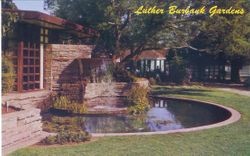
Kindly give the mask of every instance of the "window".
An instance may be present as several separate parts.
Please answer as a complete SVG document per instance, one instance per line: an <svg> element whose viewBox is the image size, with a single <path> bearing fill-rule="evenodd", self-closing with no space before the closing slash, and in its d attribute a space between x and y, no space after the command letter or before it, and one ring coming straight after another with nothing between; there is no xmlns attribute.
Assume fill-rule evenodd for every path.
<svg viewBox="0 0 250 156"><path fill-rule="evenodd" d="M48 32L49 34L48 29L44 28L41 28L40 31L40 42L42 43L46 43L44 44L48 43Z"/></svg>
<svg viewBox="0 0 250 156"><path fill-rule="evenodd" d="M21 42L19 46L18 53L18 66L17 89L19 91L26 91L38 89L40 88L40 45L35 43L31 43L29 42L25 43Z"/></svg>

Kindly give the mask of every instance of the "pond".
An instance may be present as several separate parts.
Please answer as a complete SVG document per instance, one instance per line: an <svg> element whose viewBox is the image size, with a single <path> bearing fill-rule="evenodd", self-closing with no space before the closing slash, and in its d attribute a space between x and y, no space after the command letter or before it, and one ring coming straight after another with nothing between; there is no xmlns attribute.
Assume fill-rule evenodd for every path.
<svg viewBox="0 0 250 156"><path fill-rule="evenodd" d="M123 114L117 115L92 115L74 116L70 116L72 118L76 118L82 120L84 124L78 125L78 126L87 131L91 133L118 133L141 132L149 132L164 131L195 127L207 125L217 123L223 121L227 119L231 116L230 112L224 109L214 105L204 104L196 102L188 102L180 100L169 100L158 98L153 100L153 105L151 109L144 115L138 116L132 116ZM69 117L68 115L59 113L54 111L52 112L52 116L63 118Z"/></svg>

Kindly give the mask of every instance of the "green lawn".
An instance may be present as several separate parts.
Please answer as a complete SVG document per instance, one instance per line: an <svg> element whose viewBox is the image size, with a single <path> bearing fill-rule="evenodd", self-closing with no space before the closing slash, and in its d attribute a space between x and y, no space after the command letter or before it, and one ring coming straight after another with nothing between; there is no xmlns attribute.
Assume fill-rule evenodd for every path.
<svg viewBox="0 0 250 156"><path fill-rule="evenodd" d="M250 155L250 97L242 96L236 94L199 87L167 87L153 86L153 94L171 96L185 97L197 99L214 102L237 109L242 114L242 118L236 123L223 127L188 133L181 133L161 135L143 136L108 137L104 137L92 142L88 143L71 146L47 147L30 147L19 150L11 154L13 156L20 156L24 155L33 156L45 156L49 155L68 156L78 155L81 156L85 155L89 156L122 155L134 156L147 155L149 156L166 155L176 156L181 155L233 155L237 156L246 155Z"/></svg>

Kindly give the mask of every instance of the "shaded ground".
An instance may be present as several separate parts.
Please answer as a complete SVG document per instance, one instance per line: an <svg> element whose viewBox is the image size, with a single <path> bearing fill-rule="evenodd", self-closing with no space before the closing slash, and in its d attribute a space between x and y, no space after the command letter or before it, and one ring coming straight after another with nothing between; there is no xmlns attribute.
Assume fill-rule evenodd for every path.
<svg viewBox="0 0 250 156"><path fill-rule="evenodd" d="M201 131L186 133L180 133L163 135L141 136L108 137L101 138L96 141L85 144L81 144L73 146L45 147L30 147L19 150L11 154L13 156L28 156L32 155L41 156L47 155L60 156L79 156L83 155L90 156L121 156L126 155L133 156L146 155L144 156L181 155L246 155L250 155L250 97L223 91L217 90L213 88L195 87L183 87L155 86L153 88L153 94L168 96L182 97L196 99L218 103L238 110L242 116L239 121L230 125Z"/></svg>
<svg viewBox="0 0 250 156"><path fill-rule="evenodd" d="M250 96L250 91L243 90L231 88L216 88L216 89L224 91L226 91L234 93L241 95L248 96Z"/></svg>
<svg viewBox="0 0 250 156"><path fill-rule="evenodd" d="M5 114L18 111L20 110L12 107L8 107L8 110L6 106L2 106L2 114Z"/></svg>

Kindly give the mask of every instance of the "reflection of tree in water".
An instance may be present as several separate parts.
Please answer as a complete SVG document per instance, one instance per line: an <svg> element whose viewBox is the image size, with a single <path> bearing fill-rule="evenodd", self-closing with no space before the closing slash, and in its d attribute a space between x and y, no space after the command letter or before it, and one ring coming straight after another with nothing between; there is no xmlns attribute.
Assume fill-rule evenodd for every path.
<svg viewBox="0 0 250 156"><path fill-rule="evenodd" d="M220 121L224 120L225 116L225 111L221 109L214 106L210 105L201 104L193 102L194 103L179 101L167 100L168 102L168 111L169 111L173 114L174 114L177 120L180 121L185 128L198 126L210 124Z"/></svg>
<svg viewBox="0 0 250 156"><path fill-rule="evenodd" d="M98 117L85 117L85 127L87 131L94 133L101 133L120 132L129 132L146 131L147 129L146 125L145 124L145 117L136 117L118 116L106 116L102 117L100 116Z"/></svg>
<svg viewBox="0 0 250 156"><path fill-rule="evenodd" d="M125 123L125 118L123 117L103 116L100 116L96 117L84 117L85 119L85 127L87 131L94 133L112 132L121 132L127 129L129 129L125 126L124 121Z"/></svg>
<svg viewBox="0 0 250 156"><path fill-rule="evenodd" d="M163 131L175 129L179 129L183 127L182 126L181 123L177 120L176 119L174 114L173 114L165 108L156 107L151 109L147 112L147 121L146 121L148 128L149 126L150 131Z"/></svg>

